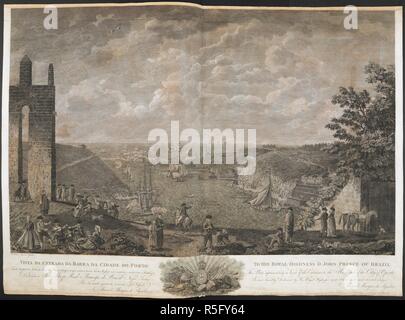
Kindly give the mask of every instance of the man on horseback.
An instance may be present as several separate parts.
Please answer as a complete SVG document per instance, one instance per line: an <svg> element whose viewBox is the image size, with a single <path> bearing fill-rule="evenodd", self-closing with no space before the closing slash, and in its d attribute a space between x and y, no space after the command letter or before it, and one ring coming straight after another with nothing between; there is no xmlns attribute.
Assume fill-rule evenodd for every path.
<svg viewBox="0 0 405 320"><path fill-rule="evenodd" d="M179 216L176 225L181 227L184 231L186 229L186 225L188 225L191 220L187 212L188 209L191 209L191 206L187 206L187 204L186 203L182 203L180 209Z"/></svg>

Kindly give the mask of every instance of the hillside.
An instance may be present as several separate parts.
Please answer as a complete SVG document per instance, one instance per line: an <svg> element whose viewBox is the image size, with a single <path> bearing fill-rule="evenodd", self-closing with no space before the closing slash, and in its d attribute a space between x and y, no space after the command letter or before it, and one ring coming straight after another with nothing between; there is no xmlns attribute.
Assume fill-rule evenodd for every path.
<svg viewBox="0 0 405 320"><path fill-rule="evenodd" d="M87 148L67 145L57 144L56 149L56 171L57 183L69 185L73 183L78 191L87 191L97 190L98 193L106 193L120 189L126 189L126 186L109 167L100 158Z"/></svg>
<svg viewBox="0 0 405 320"><path fill-rule="evenodd" d="M261 170L271 167L273 175L276 175L285 181L298 179L303 176L320 175L324 175L328 173L328 171L334 171L336 167L336 158L332 155L320 150L306 150L302 148L296 148L293 147L289 148L275 148L268 152L260 155L257 158L257 173L261 174Z"/></svg>

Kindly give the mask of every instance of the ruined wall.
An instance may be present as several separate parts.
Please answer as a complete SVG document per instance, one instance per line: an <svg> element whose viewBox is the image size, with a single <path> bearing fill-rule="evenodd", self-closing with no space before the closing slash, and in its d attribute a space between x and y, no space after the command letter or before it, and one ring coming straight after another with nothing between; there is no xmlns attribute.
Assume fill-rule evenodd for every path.
<svg viewBox="0 0 405 320"><path fill-rule="evenodd" d="M24 106L28 106L30 110L29 115L29 144L30 146L28 154L28 189L33 200L37 200L44 189L49 198L55 199L56 177L55 122L55 88L53 84L53 66L49 65L48 76L48 85L32 85L32 64L28 57L25 56L20 63L20 81L19 86L10 86L10 101L9 112L10 110L9 151L10 190L13 194L17 183L22 181L23 173L22 130L22 116L21 111Z"/></svg>
<svg viewBox="0 0 405 320"><path fill-rule="evenodd" d="M388 231L394 231L395 227L395 181L363 181L362 186L362 200L361 205L368 210L375 210L378 215L378 220L381 225Z"/></svg>
<svg viewBox="0 0 405 320"><path fill-rule="evenodd" d="M388 231L394 231L395 227L395 182L383 181L374 181L360 180L360 178L352 178L337 196L331 205L335 206L338 219L342 213L360 212L363 209L367 211L373 210L377 211L379 223Z"/></svg>
<svg viewBox="0 0 405 320"><path fill-rule="evenodd" d="M361 208L361 184L359 178L351 178L346 185L336 197L334 201L332 202L331 206L333 205L335 207L337 220L338 221L341 214L345 213L349 213L360 212Z"/></svg>
<svg viewBox="0 0 405 320"><path fill-rule="evenodd" d="M10 188L12 184L14 188L17 184L17 183L22 181L22 164L23 166L22 157L22 116L21 111L10 110L9 115L9 166ZM10 96L16 91L10 88ZM13 105L10 101L10 106Z"/></svg>

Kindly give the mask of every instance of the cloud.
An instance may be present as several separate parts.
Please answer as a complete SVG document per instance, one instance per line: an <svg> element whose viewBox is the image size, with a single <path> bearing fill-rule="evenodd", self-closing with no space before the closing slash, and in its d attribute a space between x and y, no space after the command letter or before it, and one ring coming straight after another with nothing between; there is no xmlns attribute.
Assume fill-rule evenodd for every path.
<svg viewBox="0 0 405 320"><path fill-rule="evenodd" d="M205 128L256 128L259 142L298 144L307 142L330 141L332 137L325 125L339 110L329 102L340 86L365 87L363 68L369 61L391 65L394 60L394 25L393 14L389 12L359 12L359 30L349 31L342 28L342 12L326 12L210 10L201 11L195 8L154 6L150 7L117 7L69 9L60 10L60 29L49 32L43 28L43 10L12 10L11 49L11 82L18 83L18 64L24 54L29 54L33 62L35 84L46 83L48 63L54 63L57 107L57 140L65 142L145 141L149 129L170 126L170 120L179 120L182 127Z"/></svg>

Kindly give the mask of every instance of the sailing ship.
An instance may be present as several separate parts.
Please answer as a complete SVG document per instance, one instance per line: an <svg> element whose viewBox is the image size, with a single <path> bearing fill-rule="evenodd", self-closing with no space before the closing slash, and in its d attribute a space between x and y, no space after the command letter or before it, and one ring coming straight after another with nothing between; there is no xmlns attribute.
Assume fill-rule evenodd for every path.
<svg viewBox="0 0 405 320"><path fill-rule="evenodd" d="M136 192L138 198L138 202L140 206L142 213L149 212L153 206L154 198L153 200L154 192L152 186L152 169L151 165L146 163L145 159L143 159L143 179L139 183L138 188Z"/></svg>
<svg viewBox="0 0 405 320"><path fill-rule="evenodd" d="M129 181L130 188L132 191L130 195L123 197L116 198L119 200L126 201L130 201L127 206L127 210L137 214L151 214L151 210L154 205L156 201L156 190L153 189L152 171L152 167L149 162L145 161L145 158L143 158L142 163L142 173L137 178L133 170L130 169L130 167L125 170Z"/></svg>

